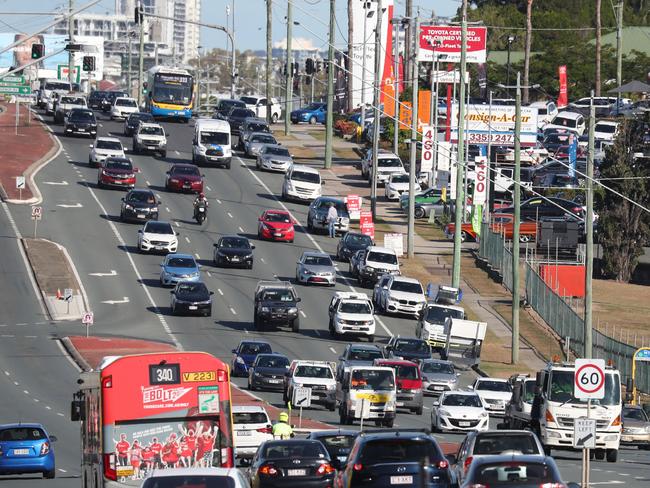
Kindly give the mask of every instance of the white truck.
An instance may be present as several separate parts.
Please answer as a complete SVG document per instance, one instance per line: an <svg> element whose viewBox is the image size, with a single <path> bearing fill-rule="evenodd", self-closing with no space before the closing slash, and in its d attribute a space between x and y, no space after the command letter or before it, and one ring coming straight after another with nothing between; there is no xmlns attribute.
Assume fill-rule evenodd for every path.
<svg viewBox="0 0 650 488"><path fill-rule="evenodd" d="M537 373L536 381L541 387L540 407L539 428L539 436L548 456L553 449L566 450L573 450L574 423L576 419L589 417L596 420L596 447L593 455L598 461L606 458L608 462L616 462L622 430L622 404L620 372L612 367L606 367L605 372L604 398L600 400L592 400L590 412L586 401L582 401L574 397L574 387L575 365L571 363L549 363L545 368Z"/></svg>
<svg viewBox="0 0 650 488"><path fill-rule="evenodd" d="M445 327L446 341L444 349L441 353L442 359L453 361L456 366L472 367L480 362L480 358L481 348L484 341L488 323L459 319L448 317L445 322Z"/></svg>
<svg viewBox="0 0 650 488"><path fill-rule="evenodd" d="M253 110L258 118L266 119L267 115L267 99L268 98L256 95L251 95L247 96L243 96L239 99L246 104L246 108ZM271 98L271 122L276 123L281 116L282 108L281 104L276 98Z"/></svg>
<svg viewBox="0 0 650 488"><path fill-rule="evenodd" d="M351 425L355 420L363 418L364 421L374 421L377 426L382 425L392 429L396 413L396 390L395 371L392 367L372 366L354 366L343 371L343 374L338 378L336 394L336 398L339 409L340 425Z"/></svg>

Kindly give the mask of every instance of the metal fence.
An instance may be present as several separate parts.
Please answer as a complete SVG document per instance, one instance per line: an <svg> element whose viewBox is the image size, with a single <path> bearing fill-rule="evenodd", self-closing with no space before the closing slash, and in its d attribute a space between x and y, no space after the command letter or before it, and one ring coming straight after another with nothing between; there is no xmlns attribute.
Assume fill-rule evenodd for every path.
<svg viewBox="0 0 650 488"><path fill-rule="evenodd" d="M574 309L572 299L565 297L557 290L552 289L539 274L537 264L530 261L525 261L525 300L545 322L561 337L569 340L569 346L579 358L584 355L584 319L582 314ZM512 262L511 243L504 240L500 234L491 230L487 224L483 224L479 253L480 257L488 262L491 268L501 275L503 284L512 291ZM623 383L631 377L632 359L637 347L621 342L595 329L593 329L593 357L612 360L621 373ZM648 363L639 362L637 366L636 379L638 390L650 393L650 367Z"/></svg>

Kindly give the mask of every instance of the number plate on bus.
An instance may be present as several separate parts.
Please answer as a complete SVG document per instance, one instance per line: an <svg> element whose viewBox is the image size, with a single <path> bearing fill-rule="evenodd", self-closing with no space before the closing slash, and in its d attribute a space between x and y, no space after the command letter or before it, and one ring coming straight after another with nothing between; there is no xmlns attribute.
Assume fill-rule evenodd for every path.
<svg viewBox="0 0 650 488"><path fill-rule="evenodd" d="M412 484L413 482L413 477L411 476L391 476L390 479L390 483L391 485L402 484Z"/></svg>
<svg viewBox="0 0 650 488"><path fill-rule="evenodd" d="M28 449L14 449L13 451L14 455L28 455L30 454L30 450Z"/></svg>
<svg viewBox="0 0 650 488"><path fill-rule="evenodd" d="M194 382L215 381L216 379L216 371L201 371L199 372L184 372L182 375L184 382Z"/></svg>
<svg viewBox="0 0 650 488"><path fill-rule="evenodd" d="M306 469L288 469L287 471L287 475L290 476L306 476Z"/></svg>

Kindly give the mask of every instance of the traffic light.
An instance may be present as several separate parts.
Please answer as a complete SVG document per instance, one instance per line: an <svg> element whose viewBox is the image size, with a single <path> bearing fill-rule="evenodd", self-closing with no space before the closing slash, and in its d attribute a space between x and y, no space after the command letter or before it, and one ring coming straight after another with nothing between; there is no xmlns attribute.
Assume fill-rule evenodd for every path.
<svg viewBox="0 0 650 488"><path fill-rule="evenodd" d="M299 64L298 62L294 62L293 64L292 62L292 74L293 76L297 76L299 72Z"/></svg>
<svg viewBox="0 0 650 488"><path fill-rule="evenodd" d="M45 52L45 46L42 44L32 44L31 58L34 59L39 59L43 57Z"/></svg>
<svg viewBox="0 0 650 488"><path fill-rule="evenodd" d="M95 60L96 62L96 60L95 56L84 56L82 62L82 68L84 72L90 72L95 71L96 67Z"/></svg>
<svg viewBox="0 0 650 488"><path fill-rule="evenodd" d="M321 72L323 68L323 62L320 60L319 59L316 63L316 72Z"/></svg>
<svg viewBox="0 0 650 488"><path fill-rule="evenodd" d="M138 2L139 3L135 6L134 13L134 20L137 25L141 24L143 20L143 16L142 5Z"/></svg>
<svg viewBox="0 0 650 488"><path fill-rule="evenodd" d="M315 71L314 60L311 58L307 58L305 62L305 70L306 74L310 75L314 73Z"/></svg>

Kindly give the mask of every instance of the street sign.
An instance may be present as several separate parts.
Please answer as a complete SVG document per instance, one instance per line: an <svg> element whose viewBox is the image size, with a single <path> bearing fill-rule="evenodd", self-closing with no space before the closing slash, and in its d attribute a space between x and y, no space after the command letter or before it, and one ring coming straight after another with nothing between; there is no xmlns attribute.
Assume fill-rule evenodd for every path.
<svg viewBox="0 0 650 488"><path fill-rule="evenodd" d="M356 401L355 416L356 418L365 419L369 418L370 414L370 410L371 402L366 399L362 399Z"/></svg>
<svg viewBox="0 0 650 488"><path fill-rule="evenodd" d="M296 407L306 408L311 406L311 388L307 387L301 387L293 389L293 394L292 405Z"/></svg>
<svg viewBox="0 0 650 488"><path fill-rule="evenodd" d="M73 290L69 288L66 288L64 291L64 299L65 301L69 301L72 299L73 295Z"/></svg>
<svg viewBox="0 0 650 488"><path fill-rule="evenodd" d="M576 359L575 363L574 386L574 397L578 399L588 400L593 399L600 399L604 398L605 388L605 361L602 359Z"/></svg>
<svg viewBox="0 0 650 488"><path fill-rule="evenodd" d="M33 206L31 210L31 219L34 220L41 220L42 218L42 207L38 206Z"/></svg>
<svg viewBox="0 0 650 488"><path fill-rule="evenodd" d="M11 86L0 86L0 94L20 94L24 95L31 94L32 92L31 86L27 85L13 85Z"/></svg>
<svg viewBox="0 0 650 488"><path fill-rule="evenodd" d="M25 177L23 176L17 176L16 179L16 189L23 190L21 189L25 189Z"/></svg>
<svg viewBox="0 0 650 488"><path fill-rule="evenodd" d="M351 195L347 195L346 202L347 209L351 220L359 220L361 207L362 203L359 195L355 195L349 194Z"/></svg>
<svg viewBox="0 0 650 488"><path fill-rule="evenodd" d="M92 312L84 312L82 316L82 324L89 326L94 324L94 313Z"/></svg>
<svg viewBox="0 0 650 488"><path fill-rule="evenodd" d="M434 130L433 126L422 126L422 144L421 167L420 171L432 171L433 167L433 152Z"/></svg>
<svg viewBox="0 0 650 488"><path fill-rule="evenodd" d="M404 252L404 235L400 233L384 233L384 247L394 250L399 257L403 256Z"/></svg>
<svg viewBox="0 0 650 488"><path fill-rule="evenodd" d="M482 205L486 202L487 184L487 163L488 165L487 157L483 156L479 156L475 158L475 181L473 197L472 201L473 205Z"/></svg>
<svg viewBox="0 0 650 488"><path fill-rule="evenodd" d="M576 418L574 424L573 447L583 449L594 449L596 444L596 420L588 418Z"/></svg>
<svg viewBox="0 0 650 488"><path fill-rule="evenodd" d="M66 63L65 65L58 65L57 70L57 78L61 80L68 80L69 76L69 67ZM76 83L80 83L81 71L81 66L75 65L73 69L73 78Z"/></svg>
<svg viewBox="0 0 650 488"><path fill-rule="evenodd" d="M637 361L650 361L650 349L644 348L637 351L634 359Z"/></svg>
<svg viewBox="0 0 650 488"><path fill-rule="evenodd" d="M0 77L0 84L4 85L7 84L24 84L25 82L25 77L23 76L6 76L4 77Z"/></svg>

